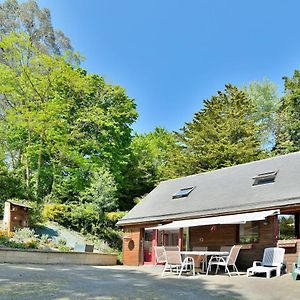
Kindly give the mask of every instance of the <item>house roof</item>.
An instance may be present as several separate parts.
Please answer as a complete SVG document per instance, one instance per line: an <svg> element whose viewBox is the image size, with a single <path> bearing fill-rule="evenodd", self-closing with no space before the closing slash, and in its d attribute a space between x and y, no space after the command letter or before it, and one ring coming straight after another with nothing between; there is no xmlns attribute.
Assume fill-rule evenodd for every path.
<svg viewBox="0 0 300 300"><path fill-rule="evenodd" d="M199 217L218 215L246 211L261 210L266 208L277 207L294 204L300 204L300 152L297 152L289 154L275 157L199 174L165 181L162 182L153 190L125 216L117 224L123 226L139 223L160 222ZM253 185L255 179L258 175L271 172L277 172L275 182L272 183ZM193 191L186 197L174 199L171 197L182 188L195 187Z"/></svg>

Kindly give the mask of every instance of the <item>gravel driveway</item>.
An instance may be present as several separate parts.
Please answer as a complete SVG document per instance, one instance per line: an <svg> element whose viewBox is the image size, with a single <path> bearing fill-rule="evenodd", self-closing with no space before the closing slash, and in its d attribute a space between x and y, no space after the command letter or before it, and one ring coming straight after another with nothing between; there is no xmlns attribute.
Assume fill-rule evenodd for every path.
<svg viewBox="0 0 300 300"><path fill-rule="evenodd" d="M0 299L28 299L32 300L39 299L120 299L209 299L261 299L266 300L298 299L300 294L300 281L293 281L289 275L269 279L261 278L247 278L243 276L230 278L224 275L210 276L201 275L193 277L178 279L170 273L164 278L160 277L161 268L145 267L137 267L139 268L117 266L111 267L75 266L53 265L29 265L1 264L0 283Z"/></svg>

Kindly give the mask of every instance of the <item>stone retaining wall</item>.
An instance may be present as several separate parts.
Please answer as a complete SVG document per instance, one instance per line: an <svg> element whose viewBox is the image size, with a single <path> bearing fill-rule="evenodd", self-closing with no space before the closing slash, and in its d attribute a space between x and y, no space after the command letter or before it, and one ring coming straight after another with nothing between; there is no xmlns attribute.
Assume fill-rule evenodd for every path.
<svg viewBox="0 0 300 300"><path fill-rule="evenodd" d="M0 263L5 263L44 264L63 264L86 265L100 265L104 266L109 265L116 265L117 259L117 254L95 253L69 252L47 252L36 250L28 250L30 251L15 249L0 249Z"/></svg>

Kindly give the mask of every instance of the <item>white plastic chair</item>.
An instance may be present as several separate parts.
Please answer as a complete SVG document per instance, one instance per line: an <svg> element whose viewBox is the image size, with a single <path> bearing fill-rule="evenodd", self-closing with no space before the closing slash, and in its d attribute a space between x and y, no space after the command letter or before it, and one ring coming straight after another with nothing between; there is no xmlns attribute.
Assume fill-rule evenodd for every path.
<svg viewBox="0 0 300 300"><path fill-rule="evenodd" d="M159 264L165 264L166 262L166 258L164 248L163 246L154 246L155 260L155 264L154 268L155 267Z"/></svg>
<svg viewBox="0 0 300 300"><path fill-rule="evenodd" d="M271 272L275 270L276 270L276 276L280 276L284 258L285 251L286 250L282 248L278 248L272 247L274 248L265 248L262 262L260 261L255 261L253 262L253 266L247 269L247 277L256 273L266 273L266 277L269 278L271 277Z"/></svg>
<svg viewBox="0 0 300 300"><path fill-rule="evenodd" d="M212 264L217 266L215 274L217 274L220 266L224 266L225 268L225 272L226 274L226 271L231 278L231 274L228 267L231 266L232 266L235 272L239 275L240 275L236 266L236 260L238 256L239 252L242 247L241 245L236 245L232 246L228 256L227 257L217 256L212 256L210 260L209 261L207 270L206 275L208 275L208 273L211 269Z"/></svg>
<svg viewBox="0 0 300 300"><path fill-rule="evenodd" d="M192 270L193 274L194 277L195 275L195 266L194 259L191 257L186 257L182 262L182 256L181 258L180 250L178 246L174 247L166 247L168 246L164 247L164 248L166 259L165 267L164 268L162 274L163 277L165 272L169 269L171 273L175 268L177 274L179 274L178 277L179 279L181 276L183 271L187 272Z"/></svg>

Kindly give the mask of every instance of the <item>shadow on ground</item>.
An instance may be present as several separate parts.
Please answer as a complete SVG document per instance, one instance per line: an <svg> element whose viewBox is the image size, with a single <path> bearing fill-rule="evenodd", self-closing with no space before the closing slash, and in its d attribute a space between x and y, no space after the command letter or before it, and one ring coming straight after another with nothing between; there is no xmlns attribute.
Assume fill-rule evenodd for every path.
<svg viewBox="0 0 300 300"><path fill-rule="evenodd" d="M243 299L242 295L232 289L232 284L224 283L217 288L214 283L208 281L204 276L200 278L185 278L179 279L171 274L164 278L159 277L160 272L148 272L144 270L115 267L67 266L39 265L16 265L2 264L0 276L0 299L112 299L209 299Z"/></svg>

